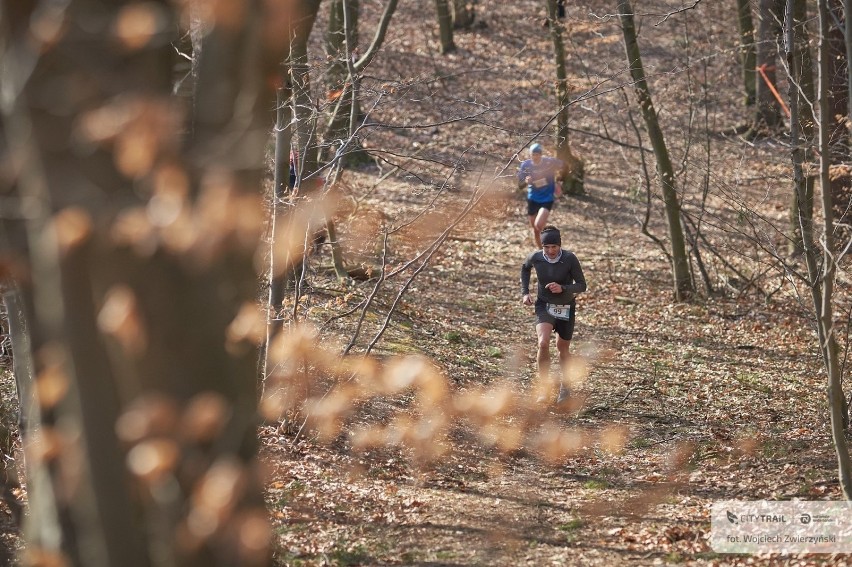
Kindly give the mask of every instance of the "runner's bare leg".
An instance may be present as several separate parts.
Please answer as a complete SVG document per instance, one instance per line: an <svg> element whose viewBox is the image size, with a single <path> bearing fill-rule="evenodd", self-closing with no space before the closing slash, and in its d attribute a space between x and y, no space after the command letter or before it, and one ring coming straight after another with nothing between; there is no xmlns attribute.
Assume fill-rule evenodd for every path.
<svg viewBox="0 0 852 567"><path fill-rule="evenodd" d="M568 390L565 384L565 375L567 371L570 357L570 352L569 352L571 341L563 339L557 335L556 345L559 353L560 365L560 371L559 392L557 400L558 404L568 397Z"/></svg>
<svg viewBox="0 0 852 567"><path fill-rule="evenodd" d="M540 230L536 229L536 216L530 214L529 219L530 225L533 231L534 239L536 248L541 248L542 246L540 234Z"/></svg>
<svg viewBox="0 0 852 567"><path fill-rule="evenodd" d="M540 208L535 216L529 216L530 223L533 229L536 247L540 249L542 245L541 240L541 231L547 224L550 212L547 208Z"/></svg>
<svg viewBox="0 0 852 567"><path fill-rule="evenodd" d="M550 373L551 366L550 359L549 345L553 327L550 323L538 323L536 329L538 342L537 357L537 368L538 382L541 388L538 401L543 401L549 397L551 391L552 393Z"/></svg>

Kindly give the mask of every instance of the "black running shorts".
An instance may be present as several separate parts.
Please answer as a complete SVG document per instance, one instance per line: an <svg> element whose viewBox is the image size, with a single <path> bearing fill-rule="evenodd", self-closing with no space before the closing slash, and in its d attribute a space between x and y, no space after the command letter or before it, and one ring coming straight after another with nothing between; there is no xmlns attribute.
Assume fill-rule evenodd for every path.
<svg viewBox="0 0 852 567"><path fill-rule="evenodd" d="M551 315L547 310L547 302L538 299L535 303L535 312L538 323L547 323L552 325L554 329L563 340L571 341L573 335L576 315L576 302L570 303L571 309L569 319L558 319Z"/></svg>
<svg viewBox="0 0 852 567"><path fill-rule="evenodd" d="M528 199L527 201L528 205L528 216L535 216L542 207L550 211L552 210L554 202L552 201L543 203L539 203Z"/></svg>

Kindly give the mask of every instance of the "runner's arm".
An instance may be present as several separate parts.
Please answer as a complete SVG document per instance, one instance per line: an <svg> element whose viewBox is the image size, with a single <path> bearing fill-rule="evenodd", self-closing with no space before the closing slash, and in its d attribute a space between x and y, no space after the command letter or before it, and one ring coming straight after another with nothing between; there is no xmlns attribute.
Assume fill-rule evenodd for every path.
<svg viewBox="0 0 852 567"><path fill-rule="evenodd" d="M521 295L529 295L530 293L529 289L530 285L530 269L525 266L521 270Z"/></svg>
<svg viewBox="0 0 852 567"><path fill-rule="evenodd" d="M517 174L518 184L518 188L522 188L527 187L528 183L527 183L526 179L529 174L528 168L526 167L526 163L522 163L519 167Z"/></svg>
<svg viewBox="0 0 852 567"><path fill-rule="evenodd" d="M532 265L528 258L524 263L521 268L520 276L521 290L521 294L522 296L530 294L529 288L530 284Z"/></svg>
<svg viewBox="0 0 852 567"><path fill-rule="evenodd" d="M572 281L562 285L563 294L565 292L575 294L581 293L587 290L587 284L579 261L574 254L570 254L569 259L569 277Z"/></svg>

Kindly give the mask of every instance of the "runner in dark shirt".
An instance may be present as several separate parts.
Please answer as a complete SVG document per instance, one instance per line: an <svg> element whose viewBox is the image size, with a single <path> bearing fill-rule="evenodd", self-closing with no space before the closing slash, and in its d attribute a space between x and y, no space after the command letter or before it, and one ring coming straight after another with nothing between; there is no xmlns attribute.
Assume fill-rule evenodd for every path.
<svg viewBox="0 0 852 567"><path fill-rule="evenodd" d="M555 328L557 334L556 345L559 352L560 366L563 375L570 357L569 349L575 325L576 309L575 295L586 290L586 283L579 261L574 253L561 248L561 234L555 226L547 225L541 232L542 250L530 254L522 266L520 276L522 297L521 302L525 305L535 305L537 335L538 339L537 366L539 395L539 401L544 401L544 392L548 390L546 384L550 384L550 356L549 345L552 332ZM530 277L534 268L537 279L537 297L534 303L530 294ZM556 404L565 400L569 395L562 376L559 382L560 386Z"/></svg>

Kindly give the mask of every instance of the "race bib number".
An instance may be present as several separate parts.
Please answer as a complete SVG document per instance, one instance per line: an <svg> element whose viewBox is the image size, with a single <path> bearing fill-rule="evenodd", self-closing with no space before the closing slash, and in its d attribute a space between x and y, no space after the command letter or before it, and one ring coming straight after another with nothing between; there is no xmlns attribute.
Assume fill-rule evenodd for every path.
<svg viewBox="0 0 852 567"><path fill-rule="evenodd" d="M542 188L548 185L548 182L546 178L543 178L535 180L532 183L533 187L537 188L538 189Z"/></svg>
<svg viewBox="0 0 852 567"><path fill-rule="evenodd" d="M571 305L560 305L548 303L547 306L547 312L555 318L560 319L566 320L570 319L571 309Z"/></svg>

